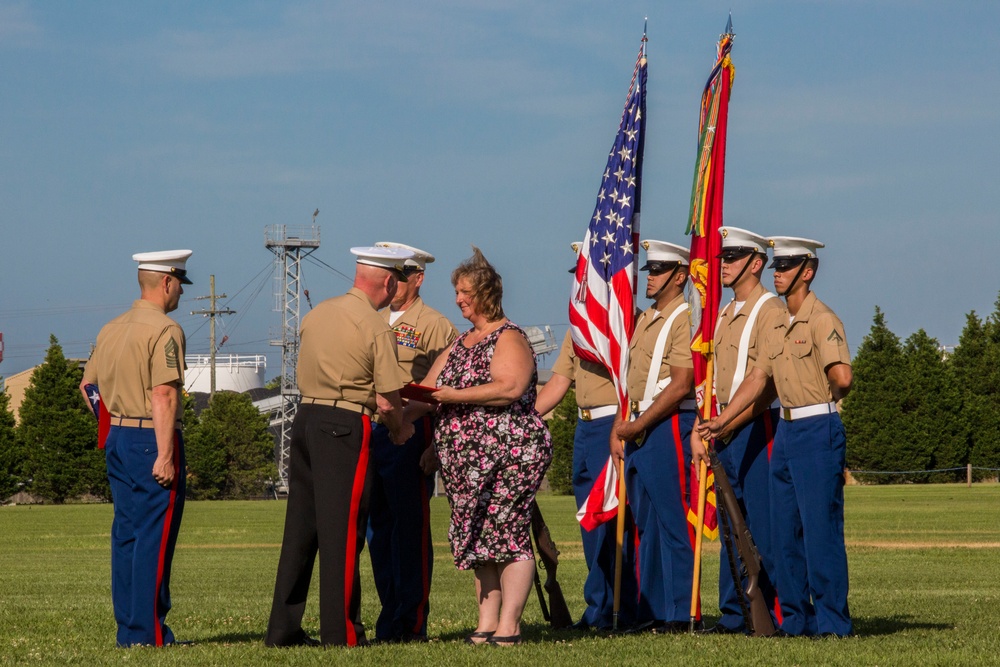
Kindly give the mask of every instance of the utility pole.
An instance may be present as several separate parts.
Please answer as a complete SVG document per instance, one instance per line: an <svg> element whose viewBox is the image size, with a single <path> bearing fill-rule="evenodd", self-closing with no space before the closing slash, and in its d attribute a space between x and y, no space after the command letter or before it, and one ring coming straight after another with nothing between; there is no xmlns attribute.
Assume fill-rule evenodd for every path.
<svg viewBox="0 0 1000 667"><path fill-rule="evenodd" d="M195 297L195 300L199 300L210 299L210 308L207 310L191 311L191 315L206 315L210 317L210 401L216 390L216 341L215 318L218 315L223 315L234 314L237 312L228 308L220 310L216 309L216 300L227 298L227 294L215 295L215 278L214 274L210 276L210 295L206 297Z"/></svg>

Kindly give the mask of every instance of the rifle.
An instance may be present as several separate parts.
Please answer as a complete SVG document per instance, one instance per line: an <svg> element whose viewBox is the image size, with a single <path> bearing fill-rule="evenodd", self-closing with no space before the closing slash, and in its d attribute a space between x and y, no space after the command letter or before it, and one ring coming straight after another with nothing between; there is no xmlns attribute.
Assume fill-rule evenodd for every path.
<svg viewBox="0 0 1000 667"><path fill-rule="evenodd" d="M719 508L726 518L723 527L728 529L730 534L727 538L727 546L730 538L735 540L737 553L745 571L747 583L745 590L740 580L738 568L732 567L736 590L741 593L741 603L747 628L751 636L772 636L776 631L768 607L759 586L759 578L762 567L760 556L721 461L713 449L709 449L709 456L714 474L717 496L722 502ZM749 605L743 602L744 596ZM731 559L733 549L729 550Z"/></svg>
<svg viewBox="0 0 1000 667"><path fill-rule="evenodd" d="M536 567L534 575L534 581L544 619L555 629L568 628L573 622L560 586L556 579L559 552L551 536L537 503L532 501L531 530L540 562L538 566L546 571L546 580L543 587ZM543 588L549 597L549 605L546 604Z"/></svg>

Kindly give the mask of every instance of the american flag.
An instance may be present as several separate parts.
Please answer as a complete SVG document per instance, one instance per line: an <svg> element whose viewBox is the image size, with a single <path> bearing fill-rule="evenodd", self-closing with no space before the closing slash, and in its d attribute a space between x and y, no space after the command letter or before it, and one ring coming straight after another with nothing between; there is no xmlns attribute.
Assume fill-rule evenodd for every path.
<svg viewBox="0 0 1000 667"><path fill-rule="evenodd" d="M84 386L90 406L95 416L98 420L98 449L104 449L106 440L110 429L110 414L104 405L97 385L89 383Z"/></svg>
<svg viewBox="0 0 1000 667"><path fill-rule="evenodd" d="M628 363L628 342L634 330L635 318L635 294L639 232L641 181L645 118L645 91L647 72L644 33L619 128L603 174L595 208L578 259L569 306L570 328L575 353L582 359L603 364L609 371L615 385L623 415L627 414L628 396L625 382Z"/></svg>
<svg viewBox="0 0 1000 667"><path fill-rule="evenodd" d="M628 415L627 375L629 342L635 326L635 294L639 232L641 181L645 118L645 93L647 70L644 33L619 127L603 174L595 208L578 257L569 307L570 327L574 350L579 358L602 364L607 368L615 386L622 415ZM618 507L618 474L610 456L576 518L588 530L614 518Z"/></svg>

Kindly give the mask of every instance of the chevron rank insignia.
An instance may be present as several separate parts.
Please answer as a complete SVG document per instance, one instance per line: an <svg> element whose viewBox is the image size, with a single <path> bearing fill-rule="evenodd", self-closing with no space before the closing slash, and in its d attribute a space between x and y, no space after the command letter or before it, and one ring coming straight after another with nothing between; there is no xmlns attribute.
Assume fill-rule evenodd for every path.
<svg viewBox="0 0 1000 667"><path fill-rule="evenodd" d="M843 338L836 329L832 330L827 339L827 341L840 345L844 342Z"/></svg>

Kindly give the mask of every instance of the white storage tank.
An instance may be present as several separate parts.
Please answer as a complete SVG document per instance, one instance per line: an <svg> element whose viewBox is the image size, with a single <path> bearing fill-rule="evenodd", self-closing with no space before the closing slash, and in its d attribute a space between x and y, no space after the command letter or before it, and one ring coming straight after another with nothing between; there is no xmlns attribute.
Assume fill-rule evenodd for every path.
<svg viewBox="0 0 1000 667"><path fill-rule="evenodd" d="M265 355L230 355L216 355L215 361L216 377L216 391L232 391L241 393L253 389L263 388L265 383L266 361ZM184 357L187 368L185 372L185 391L189 393L209 393L211 388L211 357L207 354L189 354Z"/></svg>

